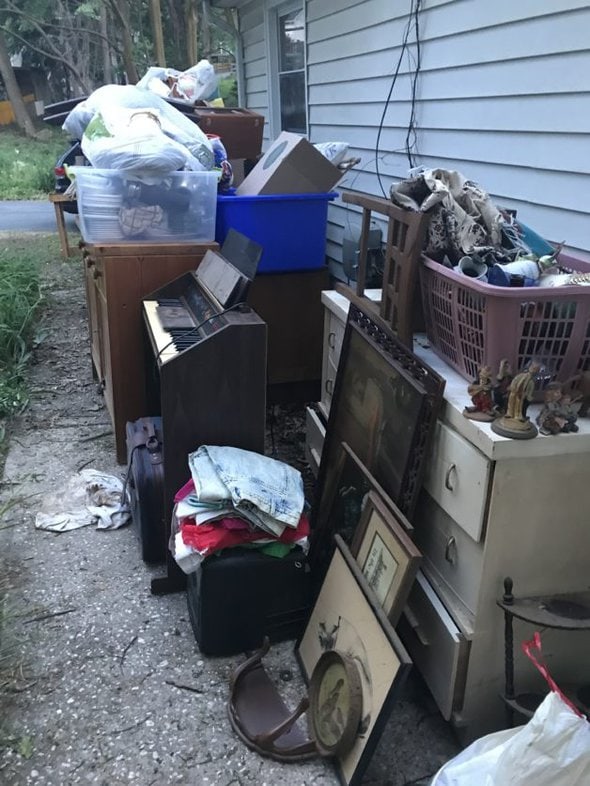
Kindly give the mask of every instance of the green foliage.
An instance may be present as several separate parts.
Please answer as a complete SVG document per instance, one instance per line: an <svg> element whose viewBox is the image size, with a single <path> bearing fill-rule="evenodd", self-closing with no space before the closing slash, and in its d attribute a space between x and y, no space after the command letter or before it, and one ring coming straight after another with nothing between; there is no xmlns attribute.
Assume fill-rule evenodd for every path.
<svg viewBox="0 0 590 786"><path fill-rule="evenodd" d="M0 179L0 199L44 199L54 188L54 166L57 159L67 146L67 141L62 132L51 132L47 140L29 139L15 131L3 129L0 133L0 171L3 175Z"/></svg>
<svg viewBox="0 0 590 786"><path fill-rule="evenodd" d="M49 256L57 256L57 245L54 238L34 236L11 238L4 241L0 256L0 418L23 409L28 400L25 382L25 370L30 357L31 350L39 341L41 334L41 322L40 317L43 298L40 282L40 265Z"/></svg>
<svg viewBox="0 0 590 786"><path fill-rule="evenodd" d="M230 76L220 80L218 85L221 98L222 98L226 106L238 106L238 90L237 81L235 76Z"/></svg>

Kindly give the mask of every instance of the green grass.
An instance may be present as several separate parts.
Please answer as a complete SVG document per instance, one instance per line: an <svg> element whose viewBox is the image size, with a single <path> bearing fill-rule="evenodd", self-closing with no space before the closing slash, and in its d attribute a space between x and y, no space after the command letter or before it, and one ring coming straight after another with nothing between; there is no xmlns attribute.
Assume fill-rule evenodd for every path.
<svg viewBox="0 0 590 786"><path fill-rule="evenodd" d="M41 314L43 297L40 280L41 266L48 260L59 256L57 238L30 234L29 236L6 237L0 239L0 445L3 437L2 419L23 409L28 401L25 372L32 348L37 344L41 336Z"/></svg>
<svg viewBox="0 0 590 786"><path fill-rule="evenodd" d="M2 128L0 132L0 200L41 199L54 190L54 165L60 154L65 151L68 145L67 137L63 132L53 129L43 129L43 139L29 139L16 131Z"/></svg>

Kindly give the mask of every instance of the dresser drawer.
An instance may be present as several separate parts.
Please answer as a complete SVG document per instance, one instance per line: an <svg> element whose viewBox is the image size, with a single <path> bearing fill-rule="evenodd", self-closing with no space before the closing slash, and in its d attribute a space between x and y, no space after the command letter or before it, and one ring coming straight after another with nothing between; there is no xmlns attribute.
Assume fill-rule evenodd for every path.
<svg viewBox="0 0 590 786"><path fill-rule="evenodd" d="M439 421L436 427L432 445L431 457L425 475L424 486L430 495L455 522L476 541L481 539L485 516L489 482L492 463L466 440L454 431Z"/></svg>
<svg viewBox="0 0 590 786"><path fill-rule="evenodd" d="M322 379L321 402L323 406L323 410L328 413L329 412L333 395L337 371L337 368L329 358L327 358L324 367Z"/></svg>
<svg viewBox="0 0 590 786"><path fill-rule="evenodd" d="M414 541L432 567L438 579L445 583L470 612L475 615L483 568L483 543L475 542L442 508L423 488L419 498L414 518Z"/></svg>
<svg viewBox="0 0 590 786"><path fill-rule="evenodd" d="M345 325L333 312L325 311L325 319L327 324L325 338L325 351L336 368L338 364L345 332Z"/></svg>
<svg viewBox="0 0 590 786"><path fill-rule="evenodd" d="M322 450L326 432L326 428L317 412L308 406L306 409L306 433L305 452L308 463L313 472L317 476L321 459Z"/></svg>
<svg viewBox="0 0 590 786"><path fill-rule="evenodd" d="M398 627L398 631L415 665L420 672L431 692L444 718L449 721L453 712L462 708L468 659L469 643L457 626L429 583L423 573L419 571Z"/></svg>

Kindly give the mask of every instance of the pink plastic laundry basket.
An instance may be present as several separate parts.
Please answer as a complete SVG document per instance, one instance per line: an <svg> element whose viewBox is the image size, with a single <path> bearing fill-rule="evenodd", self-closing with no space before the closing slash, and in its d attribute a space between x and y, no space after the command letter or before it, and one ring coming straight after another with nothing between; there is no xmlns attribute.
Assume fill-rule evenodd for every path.
<svg viewBox="0 0 590 786"><path fill-rule="evenodd" d="M502 359L506 358L515 372L521 371L533 358L541 363L545 373L541 376L545 382L552 378L562 382L590 368L590 286L540 287L511 288L494 286L465 277L423 256L420 268L422 296L427 335L434 352L468 380L476 379L481 365L489 365L495 373ZM571 271L590 273L590 263L561 254L559 265Z"/></svg>

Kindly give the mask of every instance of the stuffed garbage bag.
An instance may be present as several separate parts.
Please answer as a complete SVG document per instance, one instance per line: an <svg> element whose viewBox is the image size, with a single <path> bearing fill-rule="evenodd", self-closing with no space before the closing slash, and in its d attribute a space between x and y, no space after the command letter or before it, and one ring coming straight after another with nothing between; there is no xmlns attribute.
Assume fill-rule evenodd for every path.
<svg viewBox="0 0 590 786"><path fill-rule="evenodd" d="M590 782L590 723L567 705L557 693L549 692L527 725L493 733L478 739L442 767L433 779L431 786L588 786Z"/></svg>

